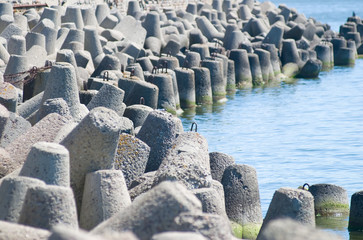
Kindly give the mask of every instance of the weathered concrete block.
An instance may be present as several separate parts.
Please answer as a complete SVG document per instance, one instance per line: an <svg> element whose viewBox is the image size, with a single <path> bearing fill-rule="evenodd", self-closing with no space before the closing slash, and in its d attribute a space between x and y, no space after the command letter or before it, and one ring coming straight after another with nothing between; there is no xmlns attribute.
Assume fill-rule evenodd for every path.
<svg viewBox="0 0 363 240"><path fill-rule="evenodd" d="M125 178L127 187L130 187L131 183L136 179L141 176L142 176L145 171L146 166L149 156L150 151L150 147L145 143L137 138L128 134L121 134L120 136L118 145L115 157L115 169L118 169L122 171Z"/></svg>
<svg viewBox="0 0 363 240"><path fill-rule="evenodd" d="M6 108L1 105L0 106L0 147L4 148L17 138L26 132L31 126L31 124L26 120L22 117L12 112L8 112Z"/></svg>
<svg viewBox="0 0 363 240"><path fill-rule="evenodd" d="M242 233L243 238L256 238L261 226L263 220L260 202L260 198L258 185L256 171L252 166L236 164L226 168L223 175L222 182L224 190L227 214L230 220L242 225Z"/></svg>
<svg viewBox="0 0 363 240"><path fill-rule="evenodd" d="M55 98L53 99L49 99L44 102L40 107L37 113L37 122L49 114L54 113L56 113L66 118L72 119L72 116L70 115L70 111L68 106L66 102L61 98Z"/></svg>
<svg viewBox="0 0 363 240"><path fill-rule="evenodd" d="M27 191L30 187L41 186L45 186L45 183L42 181L37 179L26 177L22 177L19 176L15 177L8 177L3 179L0 188L1 197L0 200L0 220L17 223L18 222Z"/></svg>
<svg viewBox="0 0 363 240"><path fill-rule="evenodd" d="M109 84L105 84L93 98L87 106L88 109L91 110L95 108L100 106L108 108L114 110L119 116L123 116L124 111L126 106L122 104L124 98L125 92L121 89L116 86Z"/></svg>
<svg viewBox="0 0 363 240"><path fill-rule="evenodd" d="M288 217L301 223L305 225L315 227L314 201L314 199L311 193L305 190L301 190L290 188L281 188L275 192L273 198L271 202L262 226L261 231L263 231L264 227L272 220L279 218Z"/></svg>
<svg viewBox="0 0 363 240"><path fill-rule="evenodd" d="M151 239L154 240L182 240L186 239L201 240L208 240L204 236L198 233L194 232L186 232L168 231L170 232L166 232L153 235Z"/></svg>
<svg viewBox="0 0 363 240"><path fill-rule="evenodd" d="M218 215L205 213L199 213L191 212L189 213L182 213L173 220L175 224L174 229L177 231L190 231L199 233L208 239L214 240L223 239L231 239L232 237L231 229L228 220L224 217Z"/></svg>
<svg viewBox="0 0 363 240"><path fill-rule="evenodd" d="M7 173L10 173L21 167L25 161L27 156L30 151L32 146L37 142L44 141L49 142L53 142L61 128L70 122L70 120L55 113L51 113L45 117L32 127L28 129L28 131L18 138L10 143L5 149L10 154L12 162L8 164Z"/></svg>
<svg viewBox="0 0 363 240"><path fill-rule="evenodd" d="M362 231L363 227L362 215L363 209L363 191L359 191L359 192L354 193L351 198L351 205L349 217L349 221L348 230L351 231Z"/></svg>
<svg viewBox="0 0 363 240"><path fill-rule="evenodd" d="M228 219L226 212L225 206L225 202L223 201L222 200L218 192L218 191L211 187L212 188L207 188L193 189L192 191L199 200L201 201L202 205L202 209L204 213L208 213L215 214L219 215Z"/></svg>
<svg viewBox="0 0 363 240"><path fill-rule="evenodd" d="M221 182L222 180L223 175L224 171L227 167L232 165L235 164L235 161L233 157L229 155L223 153L217 152L211 152L210 154L209 152L210 162L211 174L213 179L218 181Z"/></svg>
<svg viewBox="0 0 363 240"><path fill-rule="evenodd" d="M26 225L44 229L49 229L58 224L62 224L76 229L78 228L77 213L74 197L71 187L66 187L47 185L43 186L32 187L28 189L25 198L23 207L19 219L19 223Z"/></svg>
<svg viewBox="0 0 363 240"><path fill-rule="evenodd" d="M79 98L77 82L75 70L71 64L67 63L58 63L52 66L51 71L49 77L52 81L48 81L45 88L43 97L42 102L43 104L47 99L58 98L63 98L66 102L69 107L70 112L75 121L80 121L87 113L82 109Z"/></svg>
<svg viewBox="0 0 363 240"><path fill-rule="evenodd" d="M152 112L148 115L137 136L141 140L147 144L150 148L150 153L148 162L146 168L146 172L157 170L163 160L167 155L170 148L171 148L174 141L179 133L183 132L183 128L180 120L169 113L157 110Z"/></svg>
<svg viewBox="0 0 363 240"><path fill-rule="evenodd" d="M114 30L120 31L128 40L137 44L141 47L145 45L144 44L147 34L147 30L141 25L141 23L131 16L125 16L114 28Z"/></svg>
<svg viewBox="0 0 363 240"><path fill-rule="evenodd" d="M159 88L155 85L154 84L139 80L138 78L134 77L127 78L123 77L124 78L119 78L118 83L119 88L123 89L125 92L125 96L124 101L127 106L135 104L140 104L141 99L143 99L144 104L154 109L157 107L158 96L159 92Z"/></svg>
<svg viewBox="0 0 363 240"><path fill-rule="evenodd" d="M168 182L163 182L149 191L135 199L128 209L126 209L97 226L91 233L96 234L101 234L111 230L112 231L118 231L131 230L140 240L149 239L154 234L167 231L172 230L174 218L184 212L201 212L201 203L193 194L187 191L185 187L178 183Z"/></svg>
<svg viewBox="0 0 363 240"><path fill-rule="evenodd" d="M45 142L38 142L33 145L21 170L19 174L21 176L36 178L41 180L50 185L56 185L60 186L69 187L70 185L70 178L69 171L70 173L69 163L69 153L67 149L63 146L55 143Z"/></svg>
<svg viewBox="0 0 363 240"><path fill-rule="evenodd" d="M286 240L290 239L299 240L342 240L341 237L325 231L314 228L313 227L304 225L298 222L288 218L280 219L273 220L267 224L267 225L259 234L257 240Z"/></svg>
<svg viewBox="0 0 363 240"><path fill-rule="evenodd" d="M173 147L169 150L162 162L157 172L154 181L154 185L162 181L174 181L176 180L182 183L189 189L195 189L210 186L210 167L208 149L208 144L205 138L200 135L200 134L192 132L186 132L178 134L172 144Z"/></svg>
<svg viewBox="0 0 363 240"><path fill-rule="evenodd" d="M88 173L86 176L83 194L82 206L80 216L80 227L84 229L89 230L93 228L100 223L108 219L126 208L132 203L129 195L124 177L121 171L115 170L99 170L99 171Z"/></svg>
<svg viewBox="0 0 363 240"><path fill-rule="evenodd" d="M48 238L51 234L49 231L42 229L30 227L14 223L7 222L3 221L0 221L0 227L2 230L0 233L0 239L15 240L21 239L26 240L32 240L36 239L41 240L47 240Z"/></svg>
<svg viewBox="0 0 363 240"><path fill-rule="evenodd" d="M112 110L103 107L99 107L92 110L65 138L61 143L63 145L67 148L70 154L70 168L71 186L74 192L74 193L78 210L79 212L81 208L82 196L86 174L95 171L103 169L112 169L114 165L114 158L119 138L120 127L118 123L120 121L120 117Z"/></svg>
<svg viewBox="0 0 363 240"><path fill-rule="evenodd" d="M331 184L314 184L309 187L309 192L313 195L314 199L314 203L315 215L328 216L335 216L343 214L348 214L349 210L349 203L347 193L345 189L339 186Z"/></svg>

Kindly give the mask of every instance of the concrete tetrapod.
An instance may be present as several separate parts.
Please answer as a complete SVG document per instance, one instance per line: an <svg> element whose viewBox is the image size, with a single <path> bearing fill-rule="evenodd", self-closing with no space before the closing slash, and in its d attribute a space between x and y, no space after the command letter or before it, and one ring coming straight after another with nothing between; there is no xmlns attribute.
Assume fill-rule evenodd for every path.
<svg viewBox="0 0 363 240"><path fill-rule="evenodd" d="M193 67L192 70L194 71L195 79L195 88L196 100L196 104L212 104L213 102L212 92L211 83L210 72L208 68L200 67Z"/></svg>
<svg viewBox="0 0 363 240"><path fill-rule="evenodd" d="M1 196L0 201L0 220L17 223L18 222L27 191L30 187L41 186L45 186L45 183L42 181L37 179L26 177L19 176L15 177L8 177L4 178L0 186L0 192Z"/></svg>
<svg viewBox="0 0 363 240"><path fill-rule="evenodd" d="M180 107L183 108L188 108L195 107L196 98L195 95L195 78L193 70L189 69L180 68L176 68L175 71L178 88L180 101Z"/></svg>
<svg viewBox="0 0 363 240"><path fill-rule="evenodd" d="M248 54L246 50L242 49L233 49L235 50L231 50L229 58L234 61L235 65L235 69L236 87L239 88L248 87L252 87L252 76L249 62L248 58Z"/></svg>
<svg viewBox="0 0 363 240"><path fill-rule="evenodd" d="M144 174L149 156L150 152L150 147L145 143L139 139L135 137L128 134L120 134L118 146L115 157L115 169L118 169L122 171L126 182L127 187L129 188L132 182Z"/></svg>
<svg viewBox="0 0 363 240"><path fill-rule="evenodd" d="M90 230L102 222L108 219L122 210L126 208L131 204L131 200L127 188L125 180L121 171L115 170L99 170L99 171L88 173L86 176L85 185L83 195L82 206L80 216L80 227L87 230Z"/></svg>
<svg viewBox="0 0 363 240"><path fill-rule="evenodd" d="M359 191L359 192L354 193L351 198L351 204L349 217L349 221L348 230L351 231L362 231L363 229L363 203L363 191Z"/></svg>
<svg viewBox="0 0 363 240"><path fill-rule="evenodd" d="M71 188L51 185L42 186L32 187L27 190L22 210L19 219L19 223L30 226L45 229L49 229L58 224L63 224L76 229L78 228L77 211L73 193Z"/></svg>
<svg viewBox="0 0 363 240"><path fill-rule="evenodd" d="M51 232L43 229L35 228L14 223L12 223L4 221L0 221L0 239L15 240L21 239L24 240L35 240L33 239L42 240L48 240L48 238L51 234Z"/></svg>
<svg viewBox="0 0 363 240"><path fill-rule="evenodd" d="M61 143L63 145L68 149L70 156L70 168L71 186L74 192L78 211L79 212L81 208L82 196L86 174L95 171L105 169L112 169L114 165L114 157L119 139L120 127L119 123L120 118L113 110L102 107L98 107L89 112L82 120L64 139Z"/></svg>
<svg viewBox="0 0 363 240"><path fill-rule="evenodd" d="M224 172L227 167L232 165L235 164L235 161L233 157L229 155L223 153L217 152L213 152L209 153L210 160L211 174L213 179L219 181L221 183Z"/></svg>
<svg viewBox="0 0 363 240"><path fill-rule="evenodd" d="M284 187L286 188L281 188L275 191L273 198L271 202L262 226L261 231L263 231L264 227L271 221L279 218L288 217L301 223L305 225L315 227L314 201L314 199L311 193L305 190L294 189Z"/></svg>
<svg viewBox="0 0 363 240"><path fill-rule="evenodd" d="M102 234L111 231L121 231L130 230L141 240L149 239L154 234L167 231L173 229L173 220L179 215L184 212L201 212L201 203L195 196L179 183L175 182L163 182L149 191L135 199L130 206L99 225L90 232L93 234Z"/></svg>
<svg viewBox="0 0 363 240"><path fill-rule="evenodd" d="M313 195L314 199L314 207L316 216L332 216L347 215L349 212L349 203L347 193L345 189L339 186L331 184L314 184L309 187L309 192Z"/></svg>
<svg viewBox="0 0 363 240"><path fill-rule="evenodd" d="M183 132L183 127L181 121L176 117L171 114L164 111L155 110L155 111L149 113L137 136L141 140L147 144L150 148L150 153L148 162L146 168L145 172L148 172L157 170L163 160L167 155L169 150L172 146L172 145L178 134Z"/></svg>
<svg viewBox="0 0 363 240"><path fill-rule="evenodd" d="M70 185L70 178L69 171L70 173L69 162L69 153L67 149L63 146L56 143L44 142L38 142L33 145L21 170L19 175L29 177L40 179L49 185L56 185L60 186L69 187Z"/></svg>
<svg viewBox="0 0 363 240"><path fill-rule="evenodd" d="M210 72L211 84L213 99L213 101L218 101L226 98L226 91L227 79L223 77L223 66L222 61L220 61L213 59L205 59L201 61L201 66L209 69Z"/></svg>
<svg viewBox="0 0 363 240"><path fill-rule="evenodd" d="M223 175L222 182L224 189L226 209L227 214L230 220L242 226L242 238L254 239L256 238L263 222L260 202L260 198L256 171L253 167L246 165L235 164L226 168Z"/></svg>

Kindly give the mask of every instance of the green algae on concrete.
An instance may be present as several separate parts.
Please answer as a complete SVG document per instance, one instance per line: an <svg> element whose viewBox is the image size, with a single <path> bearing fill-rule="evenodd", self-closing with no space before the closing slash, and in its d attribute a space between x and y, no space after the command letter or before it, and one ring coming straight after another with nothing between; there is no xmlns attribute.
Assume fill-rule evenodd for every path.
<svg viewBox="0 0 363 240"><path fill-rule="evenodd" d="M245 239L256 239L259 232L261 228L262 224L256 223L250 223L242 226L242 237Z"/></svg>
<svg viewBox="0 0 363 240"><path fill-rule="evenodd" d="M230 221L231 226L232 230L233 237L234 235L237 238L242 239L243 234L242 227L241 225L233 221Z"/></svg>
<svg viewBox="0 0 363 240"><path fill-rule="evenodd" d="M315 206L315 212L316 216L339 216L343 214L348 214L349 212L349 204L345 204L337 202L329 201L327 201Z"/></svg>

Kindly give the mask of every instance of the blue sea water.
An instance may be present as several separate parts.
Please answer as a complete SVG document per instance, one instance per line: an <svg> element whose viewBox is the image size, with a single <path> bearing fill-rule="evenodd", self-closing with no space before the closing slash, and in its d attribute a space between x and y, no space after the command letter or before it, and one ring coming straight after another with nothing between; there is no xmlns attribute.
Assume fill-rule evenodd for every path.
<svg viewBox="0 0 363 240"><path fill-rule="evenodd" d="M274 192L281 187L297 187L305 184L330 183L344 187L348 192L349 200L353 193L363 189L363 60L358 59L354 67L334 67L331 71L321 72L318 79L298 79L289 83L277 83L270 86L238 91L228 96L228 101L219 105L198 107L195 111L186 111L181 117L185 130L189 129L192 122L198 122L198 132L208 139L210 152L217 151L232 155L238 163L251 165L257 170L263 215L265 215ZM363 0L346 0L342 1L328 0L288 0L286 1L272 1L276 6L283 3L308 17L313 17L319 21L330 24L333 30L338 31L340 26L354 12L363 18ZM332 221L317 224L321 227L342 235L345 239L349 239L349 234L346 228L348 219ZM363 236L351 236L351 239L363 239Z"/></svg>

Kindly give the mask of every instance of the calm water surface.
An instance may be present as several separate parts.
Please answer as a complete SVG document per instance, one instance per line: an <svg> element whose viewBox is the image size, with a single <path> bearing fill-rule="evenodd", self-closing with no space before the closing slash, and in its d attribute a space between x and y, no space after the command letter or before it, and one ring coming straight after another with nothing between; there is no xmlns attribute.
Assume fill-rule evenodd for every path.
<svg viewBox="0 0 363 240"><path fill-rule="evenodd" d="M274 191L282 187L297 187L303 184L332 183L343 187L348 190L349 200L353 193L363 189L363 60L358 60L353 68L341 67L336 67L330 71L321 73L318 79L298 79L289 83L278 83L261 88L255 88L247 90L239 90L229 96L227 102L219 105L198 107L195 111L187 111L181 116L185 130L189 129L193 121L198 122L198 132L208 139L210 152L219 151L232 155L238 163L248 164L256 168L259 182L262 210L265 216ZM284 2L287 6L295 8L307 16L311 16L322 22L331 24L333 30L338 30L340 24L344 23L347 17L351 15L354 10L358 16L363 9L363 1L359 0L337 1L330 0L320 1L306 1L293 0ZM349 235L346 229L347 225L347 219L318 220L318 226L329 229L349 239ZM282 1L271 1L278 5ZM357 236L350 239L363 239Z"/></svg>

